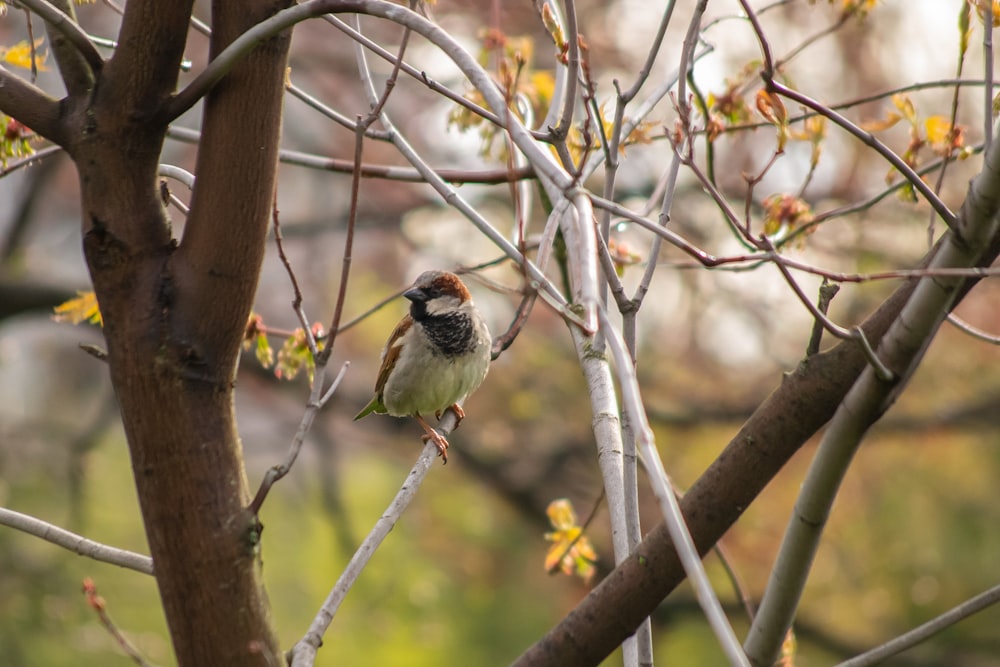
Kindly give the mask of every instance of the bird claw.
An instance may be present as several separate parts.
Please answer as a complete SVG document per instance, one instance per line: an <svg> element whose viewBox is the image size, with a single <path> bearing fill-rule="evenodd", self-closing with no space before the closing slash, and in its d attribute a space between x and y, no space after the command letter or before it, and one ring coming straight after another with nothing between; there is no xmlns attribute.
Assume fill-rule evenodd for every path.
<svg viewBox="0 0 1000 667"><path fill-rule="evenodd" d="M449 444L445 438L435 431L436 437L429 435L430 434L422 436L422 440L425 444L429 441L433 441L438 450L439 455L442 459L444 465L446 465L448 460L447 451Z"/></svg>
<svg viewBox="0 0 1000 667"><path fill-rule="evenodd" d="M443 461L443 464L447 464L447 451L449 444L446 438L432 427L417 413L415 418L425 430L426 435L421 438L425 444L429 441L433 441Z"/></svg>
<svg viewBox="0 0 1000 667"><path fill-rule="evenodd" d="M465 417L465 413L462 407L456 403L445 409L451 409L454 413L456 417L456 422L453 430L457 428ZM444 411L440 410L435 412L435 417L439 422Z"/></svg>

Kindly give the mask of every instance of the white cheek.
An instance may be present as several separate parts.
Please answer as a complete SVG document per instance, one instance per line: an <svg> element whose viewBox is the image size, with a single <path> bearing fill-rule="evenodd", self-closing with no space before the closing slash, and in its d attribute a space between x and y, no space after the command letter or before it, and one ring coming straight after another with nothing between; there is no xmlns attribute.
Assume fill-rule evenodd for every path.
<svg viewBox="0 0 1000 667"><path fill-rule="evenodd" d="M437 315L445 312L452 311L461 307L462 303L458 298L451 296L440 296L426 302L425 306L426 312L430 315Z"/></svg>

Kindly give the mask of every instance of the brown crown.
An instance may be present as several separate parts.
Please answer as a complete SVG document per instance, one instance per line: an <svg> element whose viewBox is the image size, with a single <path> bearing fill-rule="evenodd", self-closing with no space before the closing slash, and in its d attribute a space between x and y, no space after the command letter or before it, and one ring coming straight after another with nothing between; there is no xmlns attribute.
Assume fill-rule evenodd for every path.
<svg viewBox="0 0 1000 667"><path fill-rule="evenodd" d="M439 291L443 294L448 294L456 297L464 302L471 299L471 294L465 285L459 277L453 273L444 271L427 271L419 276L415 282L415 286L419 288L433 288Z"/></svg>

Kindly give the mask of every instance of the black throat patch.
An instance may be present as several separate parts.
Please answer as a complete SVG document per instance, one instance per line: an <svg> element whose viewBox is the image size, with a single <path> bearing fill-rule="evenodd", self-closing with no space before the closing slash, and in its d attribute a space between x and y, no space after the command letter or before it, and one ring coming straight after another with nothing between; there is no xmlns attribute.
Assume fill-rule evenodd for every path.
<svg viewBox="0 0 1000 667"><path fill-rule="evenodd" d="M411 315L417 323L423 326L436 353L446 356L457 356L471 352L475 347L475 333L473 323L469 315L463 312L455 312L438 315L429 315L423 303L415 302L411 308Z"/></svg>

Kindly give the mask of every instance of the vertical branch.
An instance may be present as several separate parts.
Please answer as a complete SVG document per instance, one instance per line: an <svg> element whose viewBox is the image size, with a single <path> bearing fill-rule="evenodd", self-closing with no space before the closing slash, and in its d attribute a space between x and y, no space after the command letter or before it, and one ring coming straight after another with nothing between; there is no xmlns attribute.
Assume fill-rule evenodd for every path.
<svg viewBox="0 0 1000 667"><path fill-rule="evenodd" d="M576 348L578 359L586 381L592 412L592 426L598 450L598 459L608 503L611 525L611 534L616 565L621 562L630 554L625 512L626 505L624 484L622 432L614 385L608 361L605 356L593 348L593 336L587 335L577 327L569 326Z"/></svg>
<svg viewBox="0 0 1000 667"><path fill-rule="evenodd" d="M881 380L873 367L867 368L844 398L823 438L803 485L757 615L744 646L756 666L770 665L778 654L783 639L791 624L836 494L856 451L868 429L894 401L909 380L963 285L961 278L921 278L910 298L878 347L878 356L892 372L895 381ZM974 266L997 234L997 213L1000 208L1000 150L994 144L986 155L983 171L973 182L956 223L957 230L946 235L928 268L960 268Z"/></svg>
<svg viewBox="0 0 1000 667"><path fill-rule="evenodd" d="M553 128L549 128L551 133L556 140L561 142L567 135L571 124L576 103L576 92L580 75L580 49L575 0L565 0L565 15L568 46L566 72L566 88L563 100L563 105L558 124ZM567 169L572 165L566 163Z"/></svg>
<svg viewBox="0 0 1000 667"><path fill-rule="evenodd" d="M274 191L289 33L270 38L230 69L206 97L193 194L182 241L175 243L160 195L157 171L170 103L187 34L191 2L170 3L135 0L124 10L118 50L103 69L93 97L67 103L67 117L78 124L72 151L80 173L85 252L104 319L109 363L130 448L133 472L158 585L179 666L265 666L280 661L279 643L264 589L258 554L260 524L248 509L249 491L234 414L233 393L237 362L262 263ZM211 57L283 7L273 0L234 3L218 0L214 3ZM227 632L206 632L204 628L223 628Z"/></svg>
<svg viewBox="0 0 1000 667"><path fill-rule="evenodd" d="M993 138L993 120L995 116L993 109L993 73L994 69L993 54L993 42L994 22L993 5L992 1L982 3L984 15L983 19L984 25L983 47L984 57L984 138L985 151L988 150Z"/></svg>
<svg viewBox="0 0 1000 667"><path fill-rule="evenodd" d="M686 525L675 494L655 445L655 439L646 417L633 364L626 351L622 340L610 326L606 311L600 310L601 324L607 334L608 345L614 357L622 390L623 411L628 415L636 430L644 463L672 540L685 571L694 586L697 598L725 654L731 665L749 667L749 663L739 644L703 567L700 556Z"/></svg>
<svg viewBox="0 0 1000 667"><path fill-rule="evenodd" d="M182 319L193 323L197 339L205 341L205 352L236 360L243 338L232 333L242 331L257 288L275 189L286 60L290 35L287 31L267 41L231 69L224 81L216 85L205 99L201 141L196 166L196 186L192 194L188 219L175 261L177 287L186 297L177 304ZM246 30L281 8L275 0L258 0L255 7L234 8L219 0L213 11L214 21L210 53L213 59ZM195 314L215 312L216 321L207 321Z"/></svg>
<svg viewBox="0 0 1000 667"><path fill-rule="evenodd" d="M68 93L75 96L85 95L92 87L104 63L100 55L82 30L78 26L73 2L69 0L54 0L50 3L45 0L26 0L22 4L44 20L51 47L63 81Z"/></svg>

